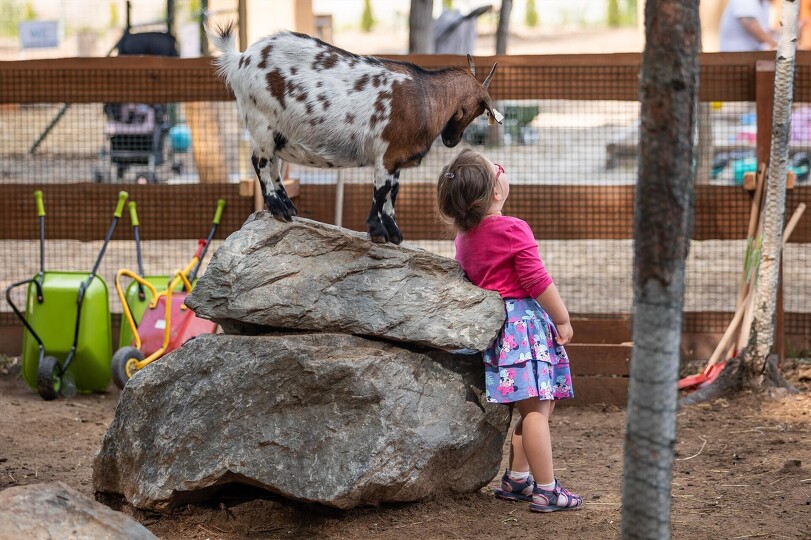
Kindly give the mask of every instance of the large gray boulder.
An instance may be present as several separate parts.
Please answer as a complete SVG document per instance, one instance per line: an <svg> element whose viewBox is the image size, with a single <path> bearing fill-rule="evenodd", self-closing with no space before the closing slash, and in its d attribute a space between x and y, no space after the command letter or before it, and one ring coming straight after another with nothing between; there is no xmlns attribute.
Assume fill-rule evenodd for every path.
<svg viewBox="0 0 811 540"><path fill-rule="evenodd" d="M185 302L197 315L219 323L227 333L260 333L269 328L279 328L362 335L418 344L448 350L463 349L484 350L496 336L504 321L504 305L497 293L480 289L467 281L457 263L419 248L371 243L366 235L297 217L292 223L279 222L264 211L252 215L239 231L232 234L216 252L205 272Z"/></svg>
<svg viewBox="0 0 811 540"><path fill-rule="evenodd" d="M54 482L12 487L0 492L0 538L5 540L64 539L110 539L147 540L158 539L149 530L129 516L111 509L83 495L61 482Z"/></svg>
<svg viewBox="0 0 811 540"><path fill-rule="evenodd" d="M509 420L507 408L485 403L481 355L457 355L437 350L414 350L354 336L322 333L272 336L203 335L137 373L122 392L115 416L93 465L93 483L96 491L121 494L135 507L161 511L214 494L211 487L236 482L258 486L288 498L341 508L418 500L440 494L475 492L497 475Z"/></svg>

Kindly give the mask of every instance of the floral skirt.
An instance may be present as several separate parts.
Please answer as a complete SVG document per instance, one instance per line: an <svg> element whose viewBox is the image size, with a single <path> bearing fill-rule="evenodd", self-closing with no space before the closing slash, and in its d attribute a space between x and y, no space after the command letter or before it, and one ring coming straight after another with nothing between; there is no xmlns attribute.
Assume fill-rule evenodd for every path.
<svg viewBox="0 0 811 540"><path fill-rule="evenodd" d="M574 397L568 357L564 348L556 342L557 331L548 315L535 300L530 298L518 300L510 299L505 300L506 318L503 328L494 343L484 352L486 397L488 402L501 403L510 403L533 397L542 400L559 400Z"/></svg>

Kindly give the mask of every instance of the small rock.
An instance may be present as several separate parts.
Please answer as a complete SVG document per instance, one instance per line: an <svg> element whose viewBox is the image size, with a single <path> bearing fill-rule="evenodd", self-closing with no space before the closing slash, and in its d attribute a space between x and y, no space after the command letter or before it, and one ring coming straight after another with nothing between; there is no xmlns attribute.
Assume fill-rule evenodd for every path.
<svg viewBox="0 0 811 540"><path fill-rule="evenodd" d="M802 465L800 459L790 459L785 461L783 468L784 471L800 469Z"/></svg>

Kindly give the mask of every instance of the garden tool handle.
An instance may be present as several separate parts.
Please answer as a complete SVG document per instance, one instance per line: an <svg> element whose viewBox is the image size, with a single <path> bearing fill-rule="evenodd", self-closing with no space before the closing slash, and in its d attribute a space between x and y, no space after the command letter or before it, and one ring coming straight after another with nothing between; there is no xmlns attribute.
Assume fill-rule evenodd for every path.
<svg viewBox="0 0 811 540"><path fill-rule="evenodd" d="M36 203L39 226L40 265L40 270L38 276L34 281L37 291L37 299L40 303L43 301L42 284L44 277L45 237L45 226L44 222L45 216L45 212L43 198L43 194L41 190L36 190L34 193Z"/></svg>
<svg viewBox="0 0 811 540"><path fill-rule="evenodd" d="M128 202L128 205L131 223L133 227L139 227L139 222L137 214L136 205L135 201Z"/></svg>
<svg viewBox="0 0 811 540"><path fill-rule="evenodd" d="M38 217L45 217L45 212L43 199L43 195L42 191L38 190L34 192L34 196L36 200L37 214Z"/></svg>
<svg viewBox="0 0 811 540"><path fill-rule="evenodd" d="M198 239L198 248L195 254L195 258L202 259L203 256L207 245L207 240L205 239Z"/></svg>
<svg viewBox="0 0 811 540"><path fill-rule="evenodd" d="M121 191L119 194L119 199L116 208L114 212L114 217L121 218L126 200L128 197L128 193L125 191Z"/></svg>
<svg viewBox="0 0 811 540"><path fill-rule="evenodd" d="M139 223L136 207L136 204L133 200L128 203L130 218L134 231L136 250L136 256L138 267L138 273L142 278L144 275L143 265L140 246ZM145 299L145 291L142 283L138 282L138 299L143 302Z"/></svg>
<svg viewBox="0 0 811 540"><path fill-rule="evenodd" d="M217 203L217 207L213 221L213 224L219 225L221 220L222 215L226 202L224 199L218 199Z"/></svg>

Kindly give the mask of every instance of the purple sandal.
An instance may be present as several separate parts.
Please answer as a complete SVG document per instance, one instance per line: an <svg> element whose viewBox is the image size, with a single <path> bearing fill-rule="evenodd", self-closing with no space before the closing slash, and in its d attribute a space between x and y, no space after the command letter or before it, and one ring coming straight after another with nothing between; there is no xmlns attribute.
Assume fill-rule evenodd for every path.
<svg viewBox="0 0 811 540"><path fill-rule="evenodd" d="M531 472L526 480L514 480L505 472L501 480L501 488L494 489L494 493L497 498L513 501L532 501L532 497L534 484L534 480Z"/></svg>
<svg viewBox="0 0 811 540"><path fill-rule="evenodd" d="M555 479L555 486L553 490L545 490L536 485L533 491L532 497L532 501L529 506L531 511L540 512L553 512L563 510L573 510L580 509L583 504L582 498L572 493L561 486L559 482Z"/></svg>

